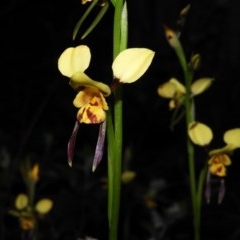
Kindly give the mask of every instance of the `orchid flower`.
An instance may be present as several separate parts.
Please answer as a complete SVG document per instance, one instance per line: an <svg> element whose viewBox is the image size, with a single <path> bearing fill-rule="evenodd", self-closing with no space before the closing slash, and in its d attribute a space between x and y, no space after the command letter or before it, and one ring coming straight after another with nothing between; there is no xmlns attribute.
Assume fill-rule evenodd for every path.
<svg viewBox="0 0 240 240"><path fill-rule="evenodd" d="M53 202L52 200L47 198L43 198L36 202L36 204L32 207L30 204L29 198L26 194L22 193L21 193L19 194L18 194L15 200L15 208L9 211L9 213L13 216L18 218L21 229L26 231L34 229L36 226L36 217L40 219L44 217L53 207Z"/></svg>
<svg viewBox="0 0 240 240"><path fill-rule="evenodd" d="M164 83L158 87L157 91L158 93L161 97L170 99L169 105L169 109L171 110L180 107L183 102L185 97L186 91L186 89L184 85L175 78L171 78L169 81ZM191 93L192 97L200 94L206 90L207 90L210 85L212 84L213 78L200 78L193 82L191 86Z"/></svg>
<svg viewBox="0 0 240 240"><path fill-rule="evenodd" d="M132 48L124 50L116 57L112 65L113 77L113 83L109 86L101 82L96 81L92 79L86 74L84 72L89 66L91 58L90 49L85 45L79 45L81 46L67 48L60 56L58 60L58 68L62 75L70 78L70 86L78 92L73 102L74 107L79 108L77 115L77 120L71 137L68 144L68 162L71 167L72 165L72 160L76 137L79 126L80 123L91 124L100 124L99 135L93 163L92 170L94 171L101 160L103 154L103 150L106 128L106 112L109 108L106 99L116 88L123 83L132 83L139 79L149 67L153 59L155 53L152 50L144 48Z"/></svg>
<svg viewBox="0 0 240 240"><path fill-rule="evenodd" d="M207 162L209 171L210 174L216 176L221 177L225 177L227 174L227 166L231 165L232 162L230 157L233 152L238 148L240 148L240 128L235 128L226 131L223 136L223 140L226 144L224 147L208 151L209 159ZM202 123L196 122L191 122L188 129L188 134L193 143L200 146L205 146L209 145L212 140L213 136L212 130L206 125ZM220 200L223 197L224 181L221 181L220 196ZM209 185L207 181L207 186ZM210 179L210 176L207 177Z"/></svg>

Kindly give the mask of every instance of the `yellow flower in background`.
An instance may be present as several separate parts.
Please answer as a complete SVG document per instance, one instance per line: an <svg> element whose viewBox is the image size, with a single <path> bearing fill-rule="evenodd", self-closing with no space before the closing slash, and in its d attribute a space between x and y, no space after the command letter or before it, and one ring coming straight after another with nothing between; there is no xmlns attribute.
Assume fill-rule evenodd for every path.
<svg viewBox="0 0 240 240"><path fill-rule="evenodd" d="M240 128L237 128L226 131L224 134L223 139L226 144L223 148L211 150L209 153L210 159L208 162L209 166L209 169L212 174L215 175L222 177L222 176L226 176L226 166L229 166L231 163L230 155L232 154L235 149L240 148Z"/></svg>
<svg viewBox="0 0 240 240"><path fill-rule="evenodd" d="M171 110L175 108L178 108L183 102L185 97L186 91L186 87L180 82L175 78L171 78L169 81L164 83L158 87L157 91L159 95L160 96L164 98L170 99L169 105L169 109ZM192 98L193 97L200 94L209 88L213 81L213 78L200 78L193 82L190 88L191 94Z"/></svg>
<svg viewBox="0 0 240 240"><path fill-rule="evenodd" d="M34 229L36 225L37 217L41 217L47 214L52 209L53 205L53 201L47 198L40 199L33 207L30 204L29 198L26 194L22 193L18 194L15 200L15 208L14 210L10 210L9 213L13 216L17 217L19 219L19 223L22 230L30 230Z"/></svg>
<svg viewBox="0 0 240 240"><path fill-rule="evenodd" d="M188 130L188 134L193 143L200 146L205 146L209 144L212 141L213 135L211 128L210 128L206 125L202 123L198 122L193 122L189 124Z"/></svg>
<svg viewBox="0 0 240 240"><path fill-rule="evenodd" d="M29 172L28 175L29 173L29 179L36 183L39 179L39 165L37 164L35 164Z"/></svg>
<svg viewBox="0 0 240 240"><path fill-rule="evenodd" d="M209 170L211 174L216 176L223 177L227 175L227 166L231 165L231 161L230 156L233 152L235 149L240 148L240 128L234 128L236 129L231 129L225 132L223 138L223 139L226 144L223 148L215 149L208 152L210 159L208 160ZM213 136L212 130L206 125L202 123L197 122L193 122L189 124L188 133L189 136L193 143L200 146L204 146L209 145L212 140Z"/></svg>

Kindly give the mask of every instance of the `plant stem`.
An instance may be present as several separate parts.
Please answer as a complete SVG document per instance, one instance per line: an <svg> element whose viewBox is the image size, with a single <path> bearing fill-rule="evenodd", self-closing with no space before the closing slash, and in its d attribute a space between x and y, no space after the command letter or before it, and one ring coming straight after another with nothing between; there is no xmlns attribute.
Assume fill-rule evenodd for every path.
<svg viewBox="0 0 240 240"><path fill-rule="evenodd" d="M194 151L194 147L192 143L188 137L187 139L187 144L188 162L189 174L190 186L192 205L193 210L194 230L194 240L199 240L200 238L200 217L201 201L199 201L200 196L198 195L199 191L197 189L196 179L195 166ZM186 117L186 128L187 130L189 125L193 120L194 122L195 115L193 111L192 110L193 104L194 104L191 97L191 86L193 75L192 71L188 67L185 55L181 46L180 44L180 48L178 48L176 52L179 59L179 61L183 70L185 82L186 90L185 100L184 102Z"/></svg>
<svg viewBox="0 0 240 240"><path fill-rule="evenodd" d="M122 162L122 141L123 137L122 135L123 131L122 122L122 87L120 87L115 90L114 94L113 111L113 116L111 110L109 111L107 120L108 144L108 179L109 183L108 204L109 231L109 240L118 240L118 229L119 215L121 192L121 184ZM116 0L115 5L114 21L113 38L113 60L117 56L120 51L126 48L127 42L127 22L126 5L123 5L123 0Z"/></svg>

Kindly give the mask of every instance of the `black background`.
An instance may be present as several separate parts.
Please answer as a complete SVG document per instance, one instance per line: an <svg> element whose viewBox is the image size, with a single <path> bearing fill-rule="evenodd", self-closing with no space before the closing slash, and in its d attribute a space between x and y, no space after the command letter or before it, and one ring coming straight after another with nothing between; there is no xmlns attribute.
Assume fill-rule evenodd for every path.
<svg viewBox="0 0 240 240"><path fill-rule="evenodd" d="M75 120L76 110L71 103L75 94L68 84L68 80L60 74L57 68L57 59L65 48L87 43L92 53L92 58L88 73L93 79L109 83L111 79L113 6L111 6L104 18L86 39L80 40L81 31L89 25L100 8L96 7L89 19L85 22L76 41L72 42L72 32L76 23L87 8L79 0L63 1L23 1L6 0L1 2L0 15L0 66L1 71L0 104L0 187L0 240L20 239L21 233L16 219L8 215L8 211L13 205L14 199L18 193L26 191L18 167L27 158L40 164L40 180L37 185L36 198L47 197L54 199L54 207L50 214L40 223L40 239L79 239L90 236L103 240L107 238L107 193L102 179L107 176L107 160L105 156L96 172L91 174L92 158L97 138L98 126L81 125L76 145L73 168L68 168L67 161L66 148ZM128 240L179 240L192 239L192 222L185 140L186 134L184 121L180 122L172 132L169 127L172 113L168 109L168 101L157 96L157 87L172 77L182 78L182 73L176 55L165 39L162 23L177 30L177 19L182 8L191 2L191 8L185 24L181 31L181 41L187 56L200 52L202 59L201 67L195 77L215 77L214 84L204 93L196 97L196 118L210 126L215 134L211 147L218 148L223 146L222 136L226 130L240 126L240 115L239 111L240 89L239 73L240 69L240 33L239 20L240 1L236 0L198 0L194 1L160 0L128 0L129 23L129 47L148 47L156 52L152 65L141 79L136 83L124 86L124 134L124 161L129 163L129 169L136 171L138 177L132 182L123 186L120 222L120 239ZM237 149L232 158L233 163L228 169L228 175L225 182L226 194L222 205L217 204L219 180L213 180L211 204L207 204L203 198L202 221L202 240L219 239L225 240L240 239L240 219L239 162L240 154ZM200 148L196 148L196 155L197 174L207 156ZM144 202L144 196L152 191L155 193L153 199L157 205L154 209L149 209Z"/></svg>

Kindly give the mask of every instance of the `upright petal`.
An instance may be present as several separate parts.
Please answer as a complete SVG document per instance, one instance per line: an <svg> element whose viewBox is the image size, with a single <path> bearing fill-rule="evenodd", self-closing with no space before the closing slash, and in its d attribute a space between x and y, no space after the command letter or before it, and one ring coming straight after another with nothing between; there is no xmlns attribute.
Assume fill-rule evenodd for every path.
<svg viewBox="0 0 240 240"><path fill-rule="evenodd" d="M158 87L157 91L160 96L164 98L173 98L175 96L176 92L176 86L175 84L168 81L169 82L164 83Z"/></svg>
<svg viewBox="0 0 240 240"><path fill-rule="evenodd" d="M115 79L116 77L122 83L131 83L137 80L143 75L150 65L152 61L155 54L156 53L151 50L146 48L128 48L130 49L123 50L115 59L112 65L112 68Z"/></svg>
<svg viewBox="0 0 240 240"><path fill-rule="evenodd" d="M236 148L240 148L240 128L237 128L229 130L224 133L224 138L223 136L225 143L226 143L231 146L232 150L234 150Z"/></svg>
<svg viewBox="0 0 240 240"><path fill-rule="evenodd" d="M212 83L214 79L212 78L201 78L197 80L191 85L191 91L194 96L200 94L209 88Z"/></svg>
<svg viewBox="0 0 240 240"><path fill-rule="evenodd" d="M88 68L90 61L91 57L90 50L87 45L79 45L81 46L67 48L60 56L58 60L58 68L62 75L69 77L70 77L75 73L79 71L85 72L84 71Z"/></svg>
<svg viewBox="0 0 240 240"><path fill-rule="evenodd" d="M175 78L171 78L169 81L169 82L174 84L176 86L177 92L181 95L186 93L186 89L184 85Z"/></svg>
<svg viewBox="0 0 240 240"><path fill-rule="evenodd" d="M27 195L22 193L18 195L15 201L15 206L18 210L22 210L28 206L29 200Z"/></svg>
<svg viewBox="0 0 240 240"><path fill-rule="evenodd" d="M211 129L206 125L199 122L193 122L189 124L188 130L188 134L190 138L193 142L193 143L197 145L204 146L208 145L211 141L213 137L213 134Z"/></svg>
<svg viewBox="0 0 240 240"><path fill-rule="evenodd" d="M38 213L42 214L46 214L52 209L53 205L53 201L47 198L46 198L39 200L36 204L35 209Z"/></svg>

